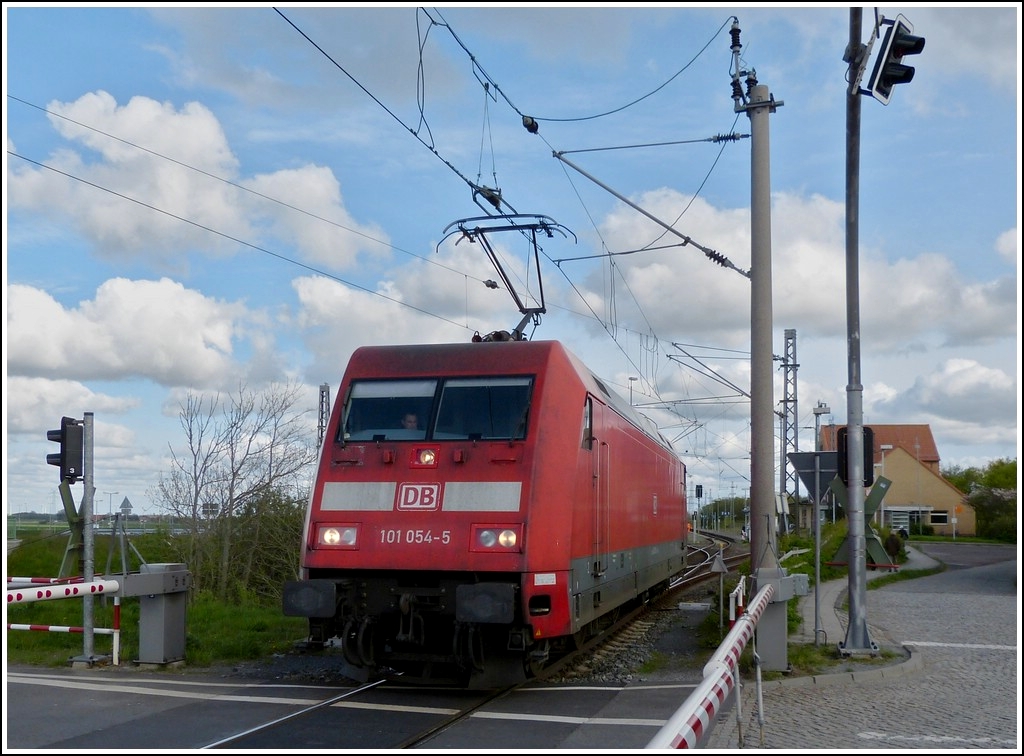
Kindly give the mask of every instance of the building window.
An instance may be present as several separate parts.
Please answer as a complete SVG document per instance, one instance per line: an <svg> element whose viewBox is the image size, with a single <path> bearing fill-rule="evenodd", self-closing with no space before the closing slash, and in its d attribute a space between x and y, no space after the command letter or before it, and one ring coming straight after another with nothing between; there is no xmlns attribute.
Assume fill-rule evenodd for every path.
<svg viewBox="0 0 1024 756"><path fill-rule="evenodd" d="M931 513L931 524L936 525L934 524L944 525L949 523L948 511L944 510L933 510Z"/></svg>

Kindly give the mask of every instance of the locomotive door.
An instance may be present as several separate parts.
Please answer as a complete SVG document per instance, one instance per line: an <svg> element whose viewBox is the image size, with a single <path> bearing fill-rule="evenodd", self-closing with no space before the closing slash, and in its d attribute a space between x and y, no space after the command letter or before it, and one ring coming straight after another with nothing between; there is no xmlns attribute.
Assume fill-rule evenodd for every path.
<svg viewBox="0 0 1024 756"><path fill-rule="evenodd" d="M591 502L593 538L591 562L591 574L596 577L604 575L608 568L610 541L610 457L611 449L602 431L606 428L605 415L608 409L601 403L588 395L586 414L588 427L585 431L585 438L589 440L592 470Z"/></svg>

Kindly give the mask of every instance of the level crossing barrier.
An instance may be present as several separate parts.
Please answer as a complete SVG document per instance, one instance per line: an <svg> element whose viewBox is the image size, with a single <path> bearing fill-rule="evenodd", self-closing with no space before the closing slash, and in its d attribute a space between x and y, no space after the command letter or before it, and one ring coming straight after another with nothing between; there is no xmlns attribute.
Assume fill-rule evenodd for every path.
<svg viewBox="0 0 1024 756"><path fill-rule="evenodd" d="M87 583L81 578L8 578L8 603L95 596L103 594L114 594L114 610L116 635L114 665L119 663L120 598L137 596L140 600L139 633L139 662L145 664L166 664L185 660L185 642L186 596L191 584L191 574L183 563L142 564L138 573L121 573L115 581L111 576L101 576ZM91 640L93 632L107 633L90 627L91 614L86 614L82 630L89 651L82 655L91 662ZM61 632L57 626L41 626L29 628ZM13 627L9 624L7 629L24 629L25 626ZM65 632L80 632L76 627Z"/></svg>
<svg viewBox="0 0 1024 756"><path fill-rule="evenodd" d="M86 582L83 577L59 578L29 577L13 577L7 579L7 605L60 599L81 598L87 595L100 595L116 593L120 588L120 583L116 580L103 579ZM112 665L119 666L120 630L120 596L114 596L114 615L112 628L92 628L93 633L113 636ZM7 623L7 630L73 633L85 633L85 627L35 624Z"/></svg>
<svg viewBox="0 0 1024 756"><path fill-rule="evenodd" d="M720 710L732 691L736 690L737 719L741 718L739 688L739 660L748 642L753 635L758 621L771 601L775 591L774 583L769 583L759 591L750 603L747 612L742 614L704 668L702 681L648 744L647 749L679 749L696 748L709 732Z"/></svg>

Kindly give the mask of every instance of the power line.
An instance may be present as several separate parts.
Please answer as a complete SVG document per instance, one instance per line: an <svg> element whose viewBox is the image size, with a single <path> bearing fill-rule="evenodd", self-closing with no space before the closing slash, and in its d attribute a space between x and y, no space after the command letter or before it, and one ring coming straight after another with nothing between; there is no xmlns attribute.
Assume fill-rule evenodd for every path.
<svg viewBox="0 0 1024 756"><path fill-rule="evenodd" d="M188 219L163 210L157 207L124 195L75 176L64 173L63 175L102 190L123 198L140 205L156 211L212 233L240 244L262 252L266 254L291 263L300 267L311 271L323 276L340 282L351 287L374 294L390 301L397 302L418 311L449 322L455 322L416 307L413 307L407 304L370 290L362 286L325 272L314 267L305 264L286 256L275 252L255 244L253 244L220 232L214 229L192 221ZM443 159L434 148L432 142L429 144L420 137L418 131L415 131L407 126L379 100L356 80L341 66L328 55L302 31L297 28L294 24L278 11L279 14L312 44L340 70L348 76L358 86L391 116L400 123L416 137L418 141L429 149L446 165L468 185L476 191L481 188L468 179L456 168L448 161ZM344 229L350 232L383 244L387 244L353 229L350 229L342 225L330 220L306 211L289 204L268 196L241 186L229 180L214 175L193 167L167 157L146 149L137 145L132 145L137 148L183 166L190 169L225 182L230 185L266 199L269 201L276 202L295 211L300 212L322 221ZM622 109L638 102L651 96L664 87L684 70L690 66L688 65L682 69L656 89L640 98L627 105L604 114L599 114L595 116L589 116L585 118L573 119L544 119L547 120L588 120L622 110ZM41 163L29 159L15 153L9 153L13 155L34 163L39 166L51 170L55 170ZM586 300L571 281L569 282L579 297L585 302ZM439 264L416 255L412 255L418 258L434 264ZM621 278L621 272L613 267L614 272ZM635 296L630 292L633 299L639 305ZM454 270L443 265L439 266L450 270ZM632 360L628 358L631 365L635 366ZM623 278L623 281L626 284L628 292L628 283ZM601 320L594 312L594 315L600 322ZM119 139L111 135L106 135L111 138ZM613 341L617 342L614 335L612 335ZM132 144L124 140L119 140L128 144ZM63 173L60 171L54 171L58 173ZM621 344L618 348L622 349ZM398 249L396 246L392 248ZM407 252L405 254L413 254ZM565 280L569 280L567 276ZM657 340L657 336L653 337ZM705 45L705 50L708 45ZM564 270L562 275L565 275Z"/></svg>
<svg viewBox="0 0 1024 756"><path fill-rule="evenodd" d="M457 323L447 318L370 289L357 283L346 280L325 271L271 250L230 235L184 217L74 175L8 150L7 154L63 176L179 221L241 245L351 287L377 296L421 313L469 330L468 325Z"/></svg>
<svg viewBox="0 0 1024 756"><path fill-rule="evenodd" d="M196 173L226 184L238 190L276 204L383 246L462 276L468 275L464 272L412 252L348 226L304 209L275 197L262 193L219 175L212 173L136 143L48 109L15 96L8 94L9 99L41 111L51 117L58 118L136 149ZM484 279L474 279L484 284Z"/></svg>
<svg viewBox="0 0 1024 756"><path fill-rule="evenodd" d="M548 122L579 122L598 119L621 112L645 100L659 92L693 65L719 35L726 25L734 21L735 16L729 16L691 60L673 74L664 82L645 94L625 104L600 113L585 116L560 118L544 116L528 115L515 106L503 90L483 69L476 57L462 41L437 9L433 10L442 21L435 21L427 11L423 11L434 24L444 27L469 57L473 66L518 115L525 119Z"/></svg>
<svg viewBox="0 0 1024 756"><path fill-rule="evenodd" d="M475 202L477 196L482 193L489 198L495 197L494 193L489 193L483 190L487 189L476 184L460 172L452 163L441 156L431 142L429 145L420 135L418 131L408 126L378 98L364 86L350 73L318 44L277 8L273 8L277 13L340 71L344 74L357 86L389 115L404 128L418 141L473 190ZM501 197L498 193L496 203L491 203L500 211ZM422 114L422 102L421 106L421 123L425 120Z"/></svg>

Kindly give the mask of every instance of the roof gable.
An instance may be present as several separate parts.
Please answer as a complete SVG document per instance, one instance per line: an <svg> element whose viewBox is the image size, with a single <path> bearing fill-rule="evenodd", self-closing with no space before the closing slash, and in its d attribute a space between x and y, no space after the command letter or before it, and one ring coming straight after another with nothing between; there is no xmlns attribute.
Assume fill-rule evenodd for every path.
<svg viewBox="0 0 1024 756"><path fill-rule="evenodd" d="M865 426L872 428L874 444L874 460L880 462L883 446L902 449L921 463L934 465L938 465L940 458L929 424L878 424L870 423ZM837 451L838 429L847 426L834 424L820 427L822 451Z"/></svg>

